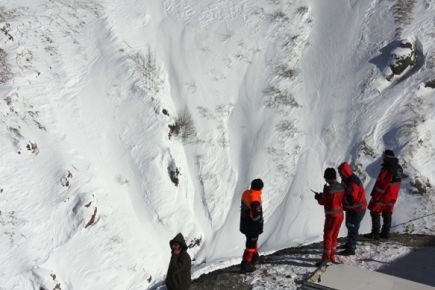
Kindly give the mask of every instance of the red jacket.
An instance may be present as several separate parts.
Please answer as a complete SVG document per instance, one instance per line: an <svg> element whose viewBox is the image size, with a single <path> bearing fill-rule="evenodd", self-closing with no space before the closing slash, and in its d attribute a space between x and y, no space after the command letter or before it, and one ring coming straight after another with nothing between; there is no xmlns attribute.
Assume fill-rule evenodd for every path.
<svg viewBox="0 0 435 290"><path fill-rule="evenodd" d="M338 215L343 214L344 187L339 183L335 180L329 185L325 184L323 192L316 196L317 201L320 205L324 205L325 213L326 216L334 216Z"/></svg>
<svg viewBox="0 0 435 290"><path fill-rule="evenodd" d="M403 170L401 166L398 163L398 158L390 158L383 161L382 168L378 176L374 187L371 194L372 198L369 207L370 211L379 212L385 210L391 212L397 199L400 188Z"/></svg>
<svg viewBox="0 0 435 290"><path fill-rule="evenodd" d="M340 173L345 190L344 205L343 203L344 210L349 211L355 212L359 212L367 208L366 194L365 189L361 181L353 172L348 163L344 162L338 168L339 173Z"/></svg>

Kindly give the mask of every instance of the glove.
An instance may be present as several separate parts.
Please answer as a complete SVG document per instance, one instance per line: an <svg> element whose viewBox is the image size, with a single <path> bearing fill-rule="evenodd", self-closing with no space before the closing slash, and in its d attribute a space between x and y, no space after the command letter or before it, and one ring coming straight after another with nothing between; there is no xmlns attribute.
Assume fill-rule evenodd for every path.
<svg viewBox="0 0 435 290"><path fill-rule="evenodd" d="M321 197L321 193L315 193L315 198L316 200L320 198Z"/></svg>

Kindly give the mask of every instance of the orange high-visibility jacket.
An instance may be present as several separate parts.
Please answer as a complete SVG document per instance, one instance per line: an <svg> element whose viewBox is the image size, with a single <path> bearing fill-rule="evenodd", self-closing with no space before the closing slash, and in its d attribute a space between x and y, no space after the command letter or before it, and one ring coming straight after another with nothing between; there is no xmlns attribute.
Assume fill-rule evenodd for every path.
<svg viewBox="0 0 435 290"><path fill-rule="evenodd" d="M262 193L261 191L249 189L244 192L241 199L241 205L240 228L240 232L247 235L260 235L263 231L263 219L262 202L261 197Z"/></svg>

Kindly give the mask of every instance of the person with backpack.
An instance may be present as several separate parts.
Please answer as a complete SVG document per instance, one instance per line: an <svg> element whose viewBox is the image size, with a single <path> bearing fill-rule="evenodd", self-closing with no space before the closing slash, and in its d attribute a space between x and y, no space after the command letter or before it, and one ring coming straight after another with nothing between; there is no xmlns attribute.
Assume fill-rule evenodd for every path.
<svg viewBox="0 0 435 290"><path fill-rule="evenodd" d="M397 200L400 189L403 172L398 160L392 150L386 149L383 154L383 161L381 170L378 176L374 187L371 193L371 199L368 207L370 211L372 223L372 229L370 233L363 235L367 238L378 240L380 238L388 239L390 236L390 231L392 219L392 215L395 203ZM383 224L381 229L380 217L382 214Z"/></svg>
<svg viewBox="0 0 435 290"><path fill-rule="evenodd" d="M358 235L360 224L365 214L367 206L366 195L365 189L359 177L355 175L347 162L344 162L338 167L338 171L341 177L345 192L343 206L345 213L345 222L348 232L346 244L343 246L344 250L337 254L345 256L354 255L358 239Z"/></svg>
<svg viewBox="0 0 435 290"><path fill-rule="evenodd" d="M257 244L259 236L263 231L263 226L262 195L262 191L264 184L261 179L253 179L249 190L245 190L241 198L240 232L244 234L246 238L245 248L240 268L241 273L251 272L255 271L255 263L258 259L258 248Z"/></svg>
<svg viewBox="0 0 435 290"><path fill-rule="evenodd" d="M316 263L316 267L331 262L335 262L336 254L337 239L344 217L343 210L344 188L337 180L336 172L334 168L327 168L324 172L324 179L328 183L324 185L323 192L319 193L315 193L315 198L319 204L324 206L325 214L323 246L324 248L321 262Z"/></svg>
<svg viewBox="0 0 435 290"><path fill-rule="evenodd" d="M191 283L191 259L187 251L187 246L184 239L183 235L179 233L169 242L171 250L171 257L169 265L165 282L168 290L186 290L190 287Z"/></svg>

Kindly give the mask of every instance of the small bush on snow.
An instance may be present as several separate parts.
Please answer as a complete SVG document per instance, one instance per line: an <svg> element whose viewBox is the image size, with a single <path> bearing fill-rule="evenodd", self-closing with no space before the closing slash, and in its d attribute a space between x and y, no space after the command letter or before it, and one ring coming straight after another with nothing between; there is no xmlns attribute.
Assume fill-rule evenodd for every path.
<svg viewBox="0 0 435 290"><path fill-rule="evenodd" d="M284 137L290 138L294 138L295 136L298 132L298 130L293 120L282 120L276 125L276 129L281 132L282 132Z"/></svg>
<svg viewBox="0 0 435 290"><path fill-rule="evenodd" d="M0 48L0 84L6 83L9 79L10 80L12 75L6 61L7 54L4 50Z"/></svg>
<svg viewBox="0 0 435 290"><path fill-rule="evenodd" d="M157 63L155 56L151 51L149 47L147 53L145 56L139 52L135 54L135 55L131 57L132 61L135 63L136 71L139 75L139 76L144 82L145 89L147 93L151 95L155 95L159 93L163 89L164 85L164 81L162 77L162 69Z"/></svg>
<svg viewBox="0 0 435 290"><path fill-rule="evenodd" d="M395 4L393 5L392 10L393 8L393 13L396 25L396 36L399 38L403 30L404 26L409 25L412 19L413 13L414 8L416 3L416 0L397 0Z"/></svg>
<svg viewBox="0 0 435 290"><path fill-rule="evenodd" d="M297 71L293 69L288 67L285 65L279 65L275 70L278 75L283 78L289 79L293 79L297 74Z"/></svg>
<svg viewBox="0 0 435 290"><path fill-rule="evenodd" d="M278 23L287 22L289 21L289 17L281 10L277 10L271 14L270 13L269 18L272 23Z"/></svg>
<svg viewBox="0 0 435 290"><path fill-rule="evenodd" d="M267 97L265 104L267 108L278 108L283 106L296 108L300 107L299 103L296 101L292 93L285 89L282 89L276 86L271 85L264 91Z"/></svg>
<svg viewBox="0 0 435 290"><path fill-rule="evenodd" d="M186 108L175 120L174 124L168 125L170 131L168 135L169 138L173 137L171 136L179 137L184 141L188 141L191 137L195 136L196 132L191 114L190 113Z"/></svg>

